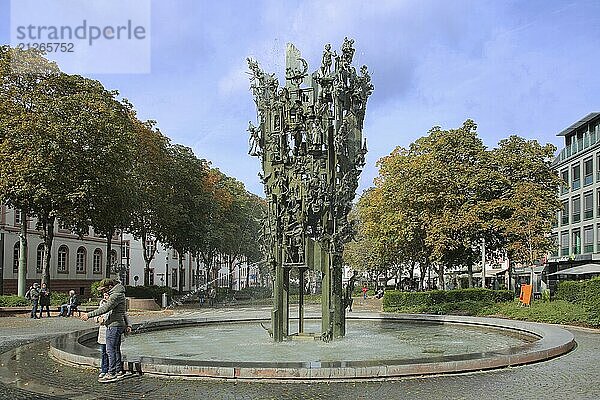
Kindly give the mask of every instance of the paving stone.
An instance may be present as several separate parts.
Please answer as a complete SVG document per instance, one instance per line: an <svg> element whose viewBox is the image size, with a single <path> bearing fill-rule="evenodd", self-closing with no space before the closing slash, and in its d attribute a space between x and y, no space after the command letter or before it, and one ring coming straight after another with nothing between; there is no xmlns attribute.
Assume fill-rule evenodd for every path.
<svg viewBox="0 0 600 400"><path fill-rule="evenodd" d="M96 400L111 398L138 399L278 399L344 399L348 400L359 399L462 399L473 400L537 398L542 399L600 399L600 364L597 359L600 349L600 331L572 329L578 344L577 348L564 356L536 364L477 373L408 378L394 381L376 381L301 383L254 383L242 381L225 381L171 380L148 376L136 377L110 384L97 383L97 371L77 369L57 363L48 357L48 339L54 335L90 327L90 323L85 323L74 318L53 318L46 320L31 320L15 317L1 317L0 322L0 354L29 343L30 345L21 349L16 360L10 360L8 367L15 370L21 380L22 388L14 384L0 383L0 399L82 399ZM234 318L239 315L264 313L263 309L221 309L217 311L209 309L201 310L186 310L169 314L174 318L185 318L186 313L197 316L202 313ZM165 317L164 313L133 315L134 320ZM30 390L42 386L47 390L43 393L37 393Z"/></svg>

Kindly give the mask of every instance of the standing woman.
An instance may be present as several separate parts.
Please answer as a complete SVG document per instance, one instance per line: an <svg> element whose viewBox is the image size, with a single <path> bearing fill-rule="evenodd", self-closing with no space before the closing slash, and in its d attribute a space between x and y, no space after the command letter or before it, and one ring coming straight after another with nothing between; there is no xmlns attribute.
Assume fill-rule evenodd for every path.
<svg viewBox="0 0 600 400"><path fill-rule="evenodd" d="M101 346L101 370L99 375L99 379L103 378L107 374L108 370L109 364L108 354L106 348L106 338L107 326L104 324L110 315L110 311L95 318L96 322L100 324L98 332L98 336L97 341ZM109 294L107 290L103 294L103 298L100 300L99 305L101 307L106 304L109 298Z"/></svg>
<svg viewBox="0 0 600 400"><path fill-rule="evenodd" d="M50 317L50 292L48 288L47 287L46 283L42 283L40 291L40 301L39 299L40 307L40 312L39 317L42 318L44 307L46 307L47 315L47 317Z"/></svg>
<svg viewBox="0 0 600 400"><path fill-rule="evenodd" d="M107 302L94 311L82 314L81 319L85 321L92 317L100 316L110 311L108 318L104 322L107 328L106 335L106 348L109 364L107 373L102 378L98 378L100 383L110 383L122 379L125 375L123 368L120 349L121 343L121 335L125 332L131 332L131 327L128 322L126 314L126 308L125 289L123 285L114 279L105 278L100 283L98 287L98 291L108 291L109 295Z"/></svg>

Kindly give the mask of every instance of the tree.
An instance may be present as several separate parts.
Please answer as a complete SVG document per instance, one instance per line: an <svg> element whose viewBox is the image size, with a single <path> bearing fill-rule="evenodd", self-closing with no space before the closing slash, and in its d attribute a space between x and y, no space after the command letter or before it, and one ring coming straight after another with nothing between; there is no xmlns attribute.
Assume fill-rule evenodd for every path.
<svg viewBox="0 0 600 400"><path fill-rule="evenodd" d="M229 274L233 276L234 268L245 260L248 265L262 260L263 256L260 245L261 221L265 212L266 204L263 200L247 192L242 183L230 177L226 177L223 182L232 200L223 211L221 224L223 241L220 245L221 251L227 255L227 259ZM230 279L230 289L234 289L232 279ZM250 277L247 273L247 282Z"/></svg>
<svg viewBox="0 0 600 400"><path fill-rule="evenodd" d="M219 267L215 262L217 255L225 253L228 230L227 214L233 202L233 194L228 190L229 180L220 170L212 168L208 173L206 179L206 188L210 194L210 199L206 207L206 213L204 221L204 230L198 230L193 238L193 243L194 253L198 255L205 267L207 272L207 283L217 280Z"/></svg>
<svg viewBox="0 0 600 400"><path fill-rule="evenodd" d="M168 167L170 141L155 126L155 121L140 122L136 117L132 107L129 114L134 126L134 151L129 191L129 200L131 204L129 230L136 238L141 240L145 265L144 270L144 285L150 285L150 264L156 253L156 245L148 246L149 242L155 242L161 228L161 223L166 220L166 214L169 183L166 172Z"/></svg>
<svg viewBox="0 0 600 400"><path fill-rule="evenodd" d="M557 190L561 182L557 172L552 169L551 164L556 149L552 144L541 145L535 140L528 140L514 135L499 142L498 147L492 151L494 162L503 178L502 194L498 200L498 211L494 223L498 226L500 237L510 259L531 265L534 261L542 257L550 251L553 245L549 232L551 232L551 224L560 208Z"/></svg>
<svg viewBox="0 0 600 400"><path fill-rule="evenodd" d="M18 272L18 295L24 296L27 264L27 230L29 214L39 208L38 188L33 182L41 171L37 168L40 164L39 153L31 150L31 137L42 134L48 129L45 112L49 98L54 91L53 78L61 73L56 64L43 58L39 52L32 50L25 51L0 45L0 201L20 210L21 215L20 252ZM46 251L46 258L49 258L49 251Z"/></svg>
<svg viewBox="0 0 600 400"><path fill-rule="evenodd" d="M212 197L211 190L212 184L209 179L209 165L207 161L196 157L190 148L179 145L169 147L169 156L167 172L168 190L166 201L167 207L159 230L159 239L177 251L178 255L179 273L183 272L183 257L188 250L193 253L196 249L195 239L206 232L208 218L211 208ZM183 291L183 281L179 279L179 292Z"/></svg>

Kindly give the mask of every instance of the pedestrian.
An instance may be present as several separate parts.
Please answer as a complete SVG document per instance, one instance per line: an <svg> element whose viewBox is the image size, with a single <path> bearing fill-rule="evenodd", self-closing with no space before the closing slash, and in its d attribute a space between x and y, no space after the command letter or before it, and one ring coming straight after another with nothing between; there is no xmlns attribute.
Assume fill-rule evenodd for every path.
<svg viewBox="0 0 600 400"><path fill-rule="evenodd" d="M357 275L356 271L354 271L346 286L345 291L345 306L349 308L349 312L352 312L352 308L353 302L352 294L354 290L355 283Z"/></svg>
<svg viewBox="0 0 600 400"><path fill-rule="evenodd" d="M216 302L217 293L214 287L211 287L208 294L209 298L209 306L215 306Z"/></svg>
<svg viewBox="0 0 600 400"><path fill-rule="evenodd" d="M362 290L363 295L363 299L367 300L367 293L368 289L366 285L363 285Z"/></svg>
<svg viewBox="0 0 600 400"><path fill-rule="evenodd" d="M106 313L96 317L96 322L100 324L98 331L98 335L97 340L101 347L101 367L99 377L100 380L102 378L107 374L109 365L108 354L106 350L106 336L107 328L105 323L110 315L110 311ZM108 302L109 297L109 293L105 291L102 298L99 303L99 307L101 307Z"/></svg>
<svg viewBox="0 0 600 400"><path fill-rule="evenodd" d="M26 293L25 297L31 301L32 307L30 315L30 318L36 319L40 319L37 315L37 311L40 297L40 292L39 285L36 281Z"/></svg>
<svg viewBox="0 0 600 400"><path fill-rule="evenodd" d="M79 300L75 294L75 290L70 290L69 293L69 298L67 303L66 304L62 304L60 308L60 316L67 317L71 316L72 312L77 309L77 308L79 304Z"/></svg>
<svg viewBox="0 0 600 400"><path fill-rule="evenodd" d="M40 306L40 312L39 317L42 318L43 310L44 312L44 307L46 308L47 316L48 317L50 317L50 292L48 288L47 287L46 283L42 283L40 291L40 298L39 302Z"/></svg>
<svg viewBox="0 0 600 400"><path fill-rule="evenodd" d="M204 290L200 290L199 293L199 303L200 307L204 307L203 306L205 302L205 294Z"/></svg>
<svg viewBox="0 0 600 400"><path fill-rule="evenodd" d="M123 332L131 332L131 327L128 323L126 315L126 308L125 289L123 285L114 279L106 278L100 282L98 290L103 292L107 291L109 295L107 302L94 311L82 314L81 319L85 321L92 317L100 316L110 311L110 314L104 322L106 326L106 350L108 358L108 369L106 374L97 380L102 383L108 383L118 381L126 376L123 370L122 360L120 347Z"/></svg>

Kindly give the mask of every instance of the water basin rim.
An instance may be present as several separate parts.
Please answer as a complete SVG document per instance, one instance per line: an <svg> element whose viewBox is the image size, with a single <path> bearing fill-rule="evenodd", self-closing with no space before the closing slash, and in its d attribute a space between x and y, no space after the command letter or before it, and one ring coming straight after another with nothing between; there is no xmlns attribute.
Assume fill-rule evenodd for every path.
<svg viewBox="0 0 600 400"><path fill-rule="evenodd" d="M536 342L492 352L471 353L449 356L432 357L425 359L404 359L364 361L342 361L311 363L302 362L260 363L247 362L199 361L154 357L141 357L137 360L146 365L164 366L168 370L170 366L183 366L220 369L226 368L241 369L278 369L285 370L353 368L388 368L408 366L414 366L469 363L479 360L504 360L495 364L515 365L533 360L557 356L557 347L562 352L570 350L575 344L571 333L563 329L548 325L539 324L533 325L518 321L472 317L437 316L402 314L372 314L359 316L355 315L347 318L353 320L385 320L415 322L464 324L499 329L506 329L521 333L525 332L532 336L541 338ZM96 333L97 329L88 329L56 337L51 343L59 351L55 352L64 355L73 352L77 355L77 364L83 365L99 357L99 352L82 344ZM166 319L142 323L134 325L140 333L148 329L176 328L205 323L232 323L270 321L266 318L256 317L239 319L223 318L206 318ZM319 319L309 315L308 319Z"/></svg>

